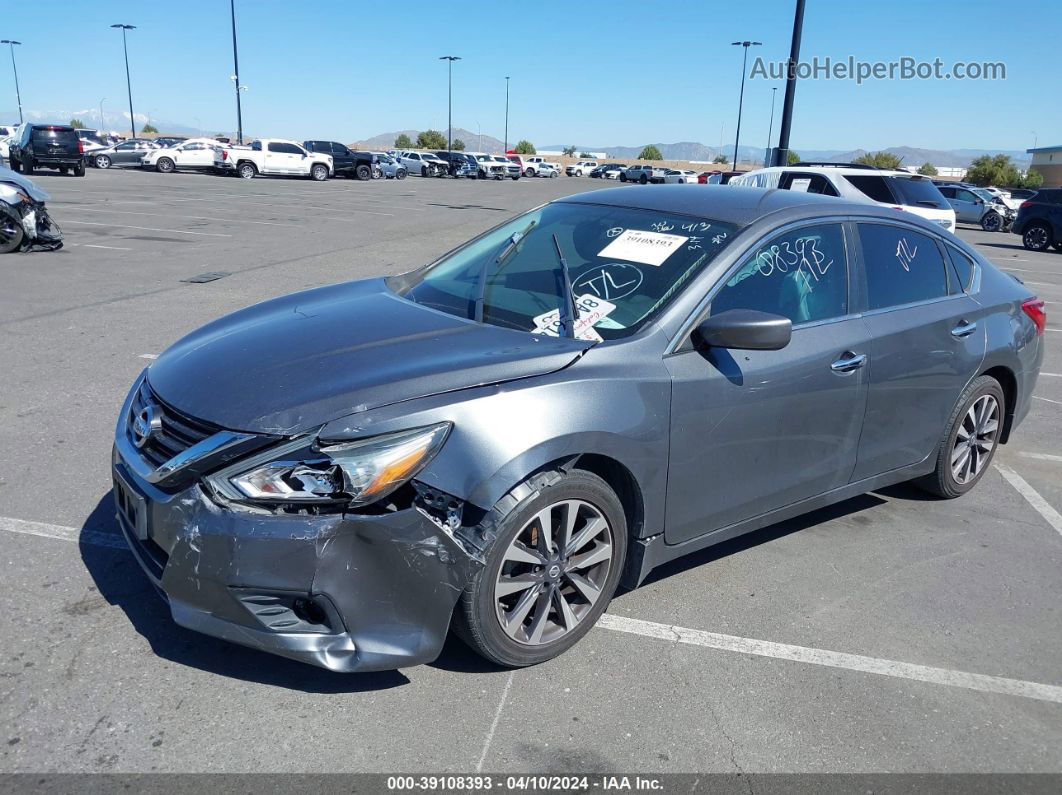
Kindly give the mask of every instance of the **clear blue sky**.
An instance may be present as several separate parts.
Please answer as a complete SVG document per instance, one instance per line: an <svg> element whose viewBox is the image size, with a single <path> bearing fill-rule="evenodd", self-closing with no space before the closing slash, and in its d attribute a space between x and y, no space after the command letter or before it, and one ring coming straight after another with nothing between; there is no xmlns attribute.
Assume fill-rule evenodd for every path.
<svg viewBox="0 0 1062 795"><path fill-rule="evenodd" d="M401 128L446 127L446 64L436 57L454 53L454 125L502 137L505 75L511 75L510 139L527 138L539 144L621 145L692 140L714 145L733 141L742 52L731 40L753 38L765 45L749 52L780 61L788 55L794 0L655 2L627 0L549 0L520 4L516 15L505 2L280 2L276 0L236 0L242 81L250 87L244 96L244 126L249 132L302 139L311 136L349 141ZM1004 61L1009 71L1006 82L946 81L872 82L800 81L791 143L796 149L841 149L906 145L940 148L1029 148L1037 131L1040 145L1062 143L1062 107L1058 101L1059 33L1062 28L1062 0L1028 0L1009 4L991 0L866 0L807 0L802 56L892 60L907 55L922 59ZM214 132L235 128L228 0L157 2L45 0L5 5L0 34L24 42L16 51L24 108L48 112L95 108L104 96L108 115L127 106L119 31L108 28L113 21L138 25L129 35L135 111ZM746 84L742 143L765 145L772 83L760 80ZM0 59L0 111L9 119L17 105L7 52Z"/></svg>

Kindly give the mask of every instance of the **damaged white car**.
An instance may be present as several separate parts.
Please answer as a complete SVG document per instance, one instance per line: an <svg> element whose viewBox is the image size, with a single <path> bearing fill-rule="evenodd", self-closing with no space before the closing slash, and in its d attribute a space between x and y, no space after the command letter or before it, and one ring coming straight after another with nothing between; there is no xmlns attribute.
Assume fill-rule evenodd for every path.
<svg viewBox="0 0 1062 795"><path fill-rule="evenodd" d="M56 250L62 247L61 233L46 211L45 202L50 197L30 180L6 167L0 165L0 253L33 250Z"/></svg>

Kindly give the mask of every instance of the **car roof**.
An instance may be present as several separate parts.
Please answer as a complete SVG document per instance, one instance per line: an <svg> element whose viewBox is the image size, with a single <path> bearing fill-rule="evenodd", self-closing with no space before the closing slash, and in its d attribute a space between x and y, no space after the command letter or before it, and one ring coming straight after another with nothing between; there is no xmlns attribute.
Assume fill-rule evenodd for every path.
<svg viewBox="0 0 1062 795"><path fill-rule="evenodd" d="M796 216L835 215L871 215L895 220L916 221L923 220L911 213L879 208L875 205L847 201L839 198L796 191L727 185L709 185L694 189L681 185L648 185L597 190L561 198L556 202L598 204L705 217L741 226L746 226L768 215L791 209Z"/></svg>

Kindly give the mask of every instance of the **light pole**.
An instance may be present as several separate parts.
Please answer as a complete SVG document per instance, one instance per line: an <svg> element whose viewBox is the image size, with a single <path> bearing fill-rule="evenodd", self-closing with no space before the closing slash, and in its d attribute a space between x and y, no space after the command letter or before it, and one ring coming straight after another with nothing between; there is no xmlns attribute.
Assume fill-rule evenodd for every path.
<svg viewBox="0 0 1062 795"><path fill-rule="evenodd" d="M738 42L732 42L732 46L743 46L743 64L740 95L739 96L739 106L735 140L733 170L737 171L741 120L743 100L743 93L747 68L747 55L749 46L761 46L761 42L751 41L742 41Z"/></svg>
<svg viewBox="0 0 1062 795"><path fill-rule="evenodd" d="M448 153L451 149L452 121L452 62L462 59L458 56L447 55L449 56L442 56L438 59L448 61L448 126L447 149Z"/></svg>
<svg viewBox="0 0 1062 795"><path fill-rule="evenodd" d="M482 140L481 131L481 125L477 120L477 151L482 151L481 138Z"/></svg>
<svg viewBox="0 0 1062 795"><path fill-rule="evenodd" d="M235 85L237 112L237 143L242 145L242 125L241 88L239 77L236 26L234 0L230 0L230 4L234 66L234 73L233 78Z"/></svg>
<svg viewBox="0 0 1062 795"><path fill-rule="evenodd" d="M102 133L104 126L103 108L103 104L106 98L101 98L99 102L99 109L100 121L99 123L100 127L99 132Z"/></svg>
<svg viewBox="0 0 1062 795"><path fill-rule="evenodd" d="M508 153L507 144L508 117L509 113L509 86L510 76L505 76L506 86L505 120L505 127L503 147L503 155Z"/></svg>
<svg viewBox="0 0 1062 795"><path fill-rule="evenodd" d="M123 44L123 49L125 57L125 65L127 77L127 87L129 102L130 118L132 137L136 138L135 127L135 123L131 93L131 82L129 68L126 33L127 30L135 29L136 26L125 24L114 24L110 27L122 30Z"/></svg>
<svg viewBox="0 0 1062 795"><path fill-rule="evenodd" d="M787 64L786 87L780 124L779 144L775 151L773 165L782 166L787 165L793 108L795 97L797 63L799 58L805 4L805 0L796 0L790 55Z"/></svg>
<svg viewBox="0 0 1062 795"><path fill-rule="evenodd" d="M771 137L773 130L773 119L774 113L777 88L776 86L772 91L771 110L767 142L765 162L765 166L769 165L771 150Z"/></svg>
<svg viewBox="0 0 1062 795"><path fill-rule="evenodd" d="M1034 137L1034 141L1033 148L1037 148L1038 136L1037 132L1035 131L1031 131Z"/></svg>
<svg viewBox="0 0 1062 795"><path fill-rule="evenodd" d="M8 40L0 40L0 43L5 43L9 45L16 89L16 94L18 105L20 126L23 122L23 116L18 79L17 68L14 55L13 47L16 45L21 45L21 42L13 40Z"/></svg>

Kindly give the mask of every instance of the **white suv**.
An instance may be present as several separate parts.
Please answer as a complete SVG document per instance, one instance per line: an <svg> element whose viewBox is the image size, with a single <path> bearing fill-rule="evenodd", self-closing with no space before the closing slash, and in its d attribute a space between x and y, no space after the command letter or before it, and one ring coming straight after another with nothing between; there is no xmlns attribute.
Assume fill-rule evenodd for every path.
<svg viewBox="0 0 1062 795"><path fill-rule="evenodd" d="M955 231L956 214L945 198L929 178L902 171L885 170L856 164L799 163L792 166L762 168L729 179L729 185L785 189L840 197L852 201L877 204L912 213L938 224L949 231Z"/></svg>

